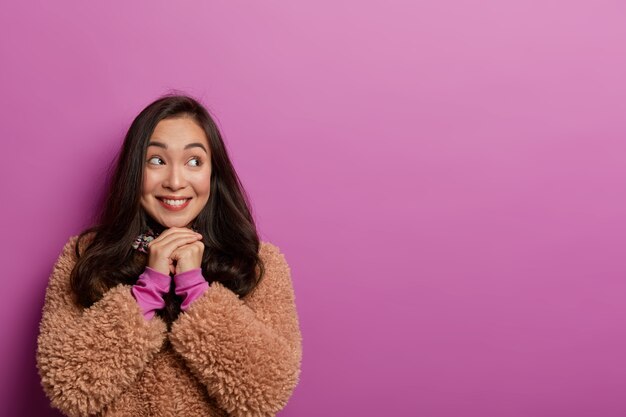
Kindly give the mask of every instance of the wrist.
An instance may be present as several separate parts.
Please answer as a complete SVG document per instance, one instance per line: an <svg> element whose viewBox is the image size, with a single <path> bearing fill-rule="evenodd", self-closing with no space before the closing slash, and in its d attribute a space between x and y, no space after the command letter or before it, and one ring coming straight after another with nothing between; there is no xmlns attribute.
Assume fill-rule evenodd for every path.
<svg viewBox="0 0 626 417"><path fill-rule="evenodd" d="M202 271L201 267L193 267L195 268L190 268L179 271L178 270L174 276L174 278L186 277L193 276L198 276L202 277Z"/></svg>
<svg viewBox="0 0 626 417"><path fill-rule="evenodd" d="M175 274L175 276L178 275L185 273L188 273L192 271L201 270L201 267L199 266L188 266L184 265L186 266L181 266L180 268L177 266Z"/></svg>
<svg viewBox="0 0 626 417"><path fill-rule="evenodd" d="M201 267L198 267L175 275L173 279L175 286L175 293L179 296L183 297L183 301L181 305L181 310L186 311L194 301L202 296L210 287L203 275Z"/></svg>

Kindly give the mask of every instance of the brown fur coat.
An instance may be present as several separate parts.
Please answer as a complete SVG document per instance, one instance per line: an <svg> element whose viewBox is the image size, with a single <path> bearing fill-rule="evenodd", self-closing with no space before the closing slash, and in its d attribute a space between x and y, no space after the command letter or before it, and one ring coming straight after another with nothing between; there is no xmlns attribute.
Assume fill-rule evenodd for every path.
<svg viewBox="0 0 626 417"><path fill-rule="evenodd" d="M110 290L90 308L85 309L76 305L70 289L69 277L76 260L74 248L78 236L69 239L55 265L47 287L38 338L37 365L43 388L52 405L69 416L265 416L273 416L285 406L299 380L302 351L299 325L289 267L282 253L272 243L262 242L259 253L266 265L266 274L254 292L240 299L236 294L217 282L180 315L168 333L164 320L157 316L147 321L131 293L131 286L120 284Z"/></svg>

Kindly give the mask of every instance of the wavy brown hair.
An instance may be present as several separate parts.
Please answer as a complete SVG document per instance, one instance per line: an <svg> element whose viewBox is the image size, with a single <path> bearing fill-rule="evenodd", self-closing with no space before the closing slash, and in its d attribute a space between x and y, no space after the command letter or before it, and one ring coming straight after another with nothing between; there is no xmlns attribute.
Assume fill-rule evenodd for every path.
<svg viewBox="0 0 626 417"><path fill-rule="evenodd" d="M131 285L135 283L147 264L147 255L132 248L134 239L149 227L159 232L163 231L164 227L151 218L140 205L144 167L148 141L159 121L167 118L192 117L204 131L209 141L212 171L210 182L210 194L208 202L192 223L192 227L202 234L205 247L201 266L203 275L208 282L218 281L241 297L253 291L263 277L265 268L259 255L260 241L251 212L248 198L230 160L218 127L204 106L190 96L178 94L168 94L149 104L133 121L126 135L110 179L108 191L94 225L80 233L75 250L78 258L71 274L71 287L79 304L87 308L103 297L107 290L121 283ZM165 298L166 307L158 313L170 326L180 312L181 298L175 295L173 285Z"/></svg>

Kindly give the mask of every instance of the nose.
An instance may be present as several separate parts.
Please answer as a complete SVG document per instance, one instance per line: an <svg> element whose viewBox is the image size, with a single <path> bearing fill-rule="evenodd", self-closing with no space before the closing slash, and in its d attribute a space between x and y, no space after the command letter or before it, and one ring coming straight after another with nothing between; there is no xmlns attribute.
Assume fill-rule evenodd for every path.
<svg viewBox="0 0 626 417"><path fill-rule="evenodd" d="M163 187L168 189L175 190L181 189L186 187L187 183L184 172L184 168L174 165L170 165L167 174L164 179L162 185Z"/></svg>

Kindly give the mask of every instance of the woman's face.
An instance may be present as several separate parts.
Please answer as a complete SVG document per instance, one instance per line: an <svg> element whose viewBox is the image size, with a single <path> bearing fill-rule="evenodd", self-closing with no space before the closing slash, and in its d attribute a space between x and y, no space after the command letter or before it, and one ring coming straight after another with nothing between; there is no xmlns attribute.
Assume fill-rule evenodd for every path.
<svg viewBox="0 0 626 417"><path fill-rule="evenodd" d="M189 227L207 203L210 193L211 161L208 140L203 130L191 117L179 117L160 120L149 139L144 169L141 205L149 216L166 228L175 227Z"/></svg>

